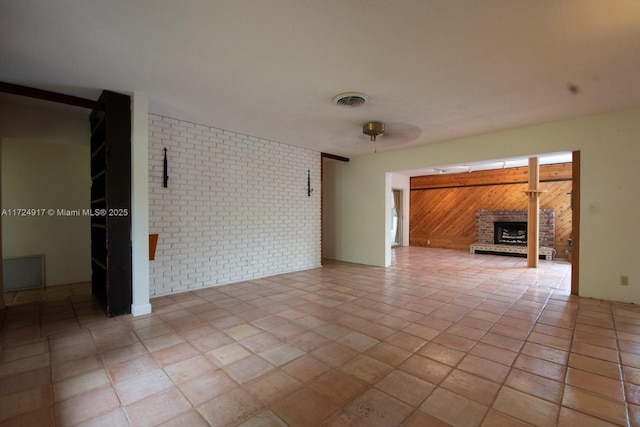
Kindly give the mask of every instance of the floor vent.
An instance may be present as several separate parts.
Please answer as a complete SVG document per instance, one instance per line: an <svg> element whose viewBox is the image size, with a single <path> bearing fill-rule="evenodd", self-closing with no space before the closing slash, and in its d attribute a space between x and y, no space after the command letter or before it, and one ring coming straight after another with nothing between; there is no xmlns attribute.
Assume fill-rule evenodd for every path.
<svg viewBox="0 0 640 427"><path fill-rule="evenodd" d="M39 288L44 287L44 255L32 255L34 256L13 257L3 258L3 279L4 291L13 291L25 289Z"/></svg>

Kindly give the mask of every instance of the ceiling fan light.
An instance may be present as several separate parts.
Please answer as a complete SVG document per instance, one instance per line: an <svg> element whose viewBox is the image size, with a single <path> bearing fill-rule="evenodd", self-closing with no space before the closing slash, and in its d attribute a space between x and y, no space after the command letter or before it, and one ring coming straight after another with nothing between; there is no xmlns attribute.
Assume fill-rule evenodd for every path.
<svg viewBox="0 0 640 427"><path fill-rule="evenodd" d="M371 141L376 141L377 136L382 134L385 130L384 123L375 121L374 121L363 124L363 133L371 137Z"/></svg>

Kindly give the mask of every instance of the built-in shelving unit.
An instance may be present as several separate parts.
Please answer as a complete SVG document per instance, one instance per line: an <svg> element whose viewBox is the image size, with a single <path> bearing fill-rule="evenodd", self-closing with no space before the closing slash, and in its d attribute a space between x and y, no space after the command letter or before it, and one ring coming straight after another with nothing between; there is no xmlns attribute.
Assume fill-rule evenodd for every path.
<svg viewBox="0 0 640 427"><path fill-rule="evenodd" d="M129 96L104 90L90 118L91 128L91 246L92 268L92 292L108 316L114 316L130 313L132 299L131 274L131 116Z"/></svg>

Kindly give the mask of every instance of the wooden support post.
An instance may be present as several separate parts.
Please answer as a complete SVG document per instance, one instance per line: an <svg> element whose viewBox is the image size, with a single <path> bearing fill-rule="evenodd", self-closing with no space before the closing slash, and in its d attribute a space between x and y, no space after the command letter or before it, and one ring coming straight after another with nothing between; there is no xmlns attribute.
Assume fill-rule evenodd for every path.
<svg viewBox="0 0 640 427"><path fill-rule="evenodd" d="M0 310L4 309L5 307L4 293L3 280L2 243L1 245L2 239L2 221L0 221ZM2 181L1 177L2 175L2 142L0 137L0 211L2 207L2 199L1 195ZM0 317L2 314L0 311Z"/></svg>
<svg viewBox="0 0 640 427"><path fill-rule="evenodd" d="M528 228L527 232L528 248L527 257L528 267L533 268L537 268L539 263L539 213L540 205L539 198L540 194L539 183L539 164L537 156L529 159L529 188L527 192L528 198Z"/></svg>

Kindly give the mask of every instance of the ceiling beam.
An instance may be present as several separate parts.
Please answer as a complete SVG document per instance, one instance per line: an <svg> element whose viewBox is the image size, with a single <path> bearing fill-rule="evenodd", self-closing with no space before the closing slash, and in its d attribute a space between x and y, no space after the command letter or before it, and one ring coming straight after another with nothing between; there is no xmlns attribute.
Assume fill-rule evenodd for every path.
<svg viewBox="0 0 640 427"><path fill-rule="evenodd" d="M14 84L5 82L0 82L0 92L45 100L89 109L94 109L98 105L96 101L64 94Z"/></svg>
<svg viewBox="0 0 640 427"><path fill-rule="evenodd" d="M323 158L327 158L331 159L345 162L349 162L349 158L336 155L322 152L321 154Z"/></svg>

